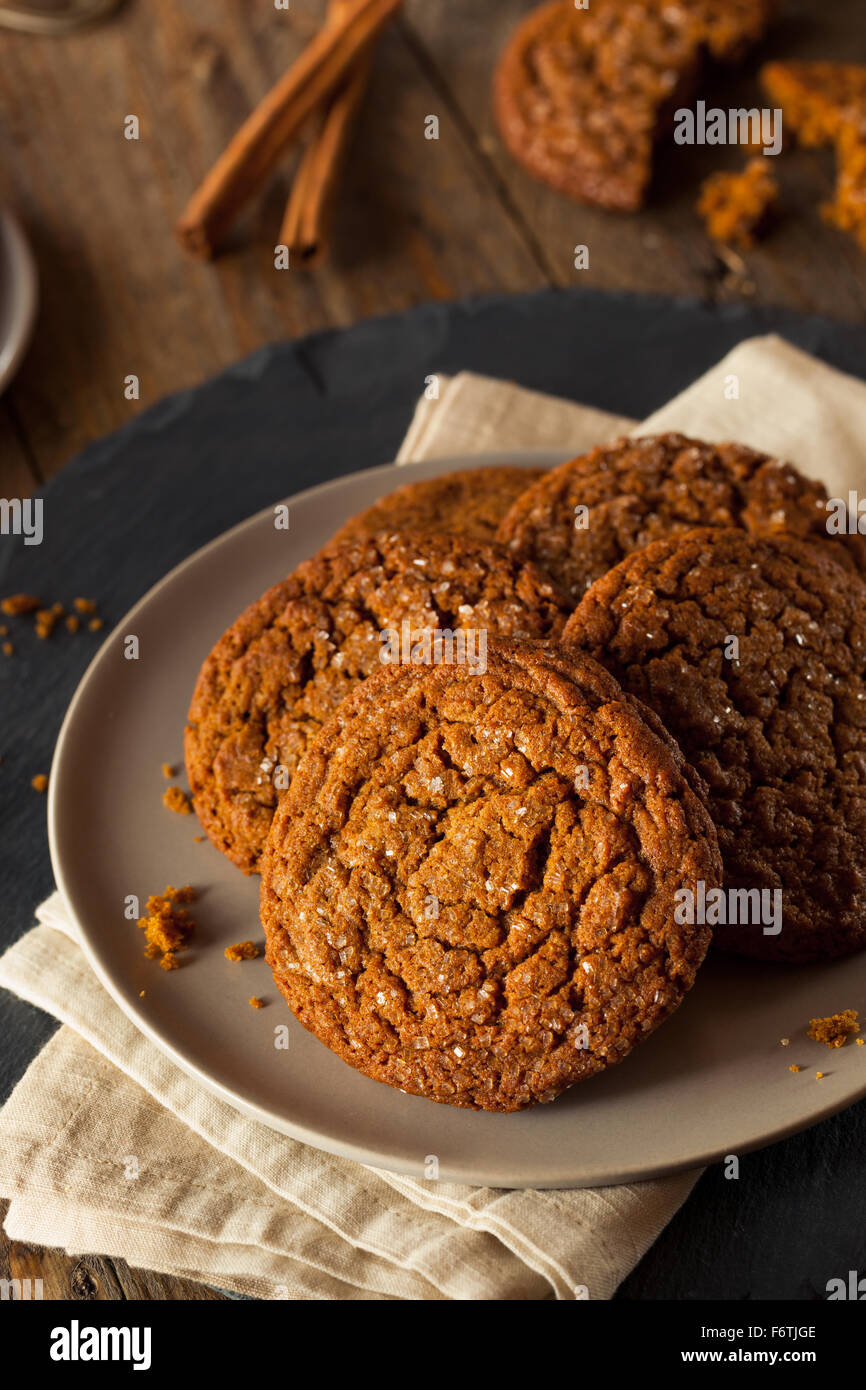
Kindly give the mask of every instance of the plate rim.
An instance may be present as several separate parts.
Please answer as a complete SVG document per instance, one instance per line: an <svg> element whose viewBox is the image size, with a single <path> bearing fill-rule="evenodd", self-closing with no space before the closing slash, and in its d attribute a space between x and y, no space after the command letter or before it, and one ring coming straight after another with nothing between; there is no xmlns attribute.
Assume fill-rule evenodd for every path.
<svg viewBox="0 0 866 1390"><path fill-rule="evenodd" d="M56 885L76 930L76 940L97 978L127 1019L182 1071L231 1108L273 1131L331 1154L374 1168L415 1178L424 1177L423 1162L413 1162L312 1128L252 1102L212 1075L162 1035L136 1003L119 991L79 911L63 868L61 809L62 765L73 738L77 714L116 637L153 598L204 557L240 533L260 525L281 504L293 505L340 489L349 479L390 476L411 481L412 473L438 465L438 471L510 464L551 467L571 456L566 450L510 451L389 463L340 475L274 501L212 538L174 566L143 594L112 628L82 674L62 721L52 759L49 781L47 812L49 852ZM838 1101L831 1099L805 1119L795 1118L754 1139L740 1142L733 1136L725 1146L688 1154L678 1161L653 1166L621 1159L589 1179L560 1171L533 1179L516 1180L503 1171L479 1173L470 1161L465 1172L453 1159L438 1181L517 1190L549 1190L587 1188L647 1181L703 1168L731 1152L743 1154L762 1149L815 1126L866 1097L866 1075L861 1088Z"/></svg>

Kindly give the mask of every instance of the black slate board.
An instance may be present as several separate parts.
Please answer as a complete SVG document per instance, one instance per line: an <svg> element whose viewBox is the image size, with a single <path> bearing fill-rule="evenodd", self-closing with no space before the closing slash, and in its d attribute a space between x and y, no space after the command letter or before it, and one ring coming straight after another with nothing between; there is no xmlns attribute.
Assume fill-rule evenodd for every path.
<svg viewBox="0 0 866 1390"><path fill-rule="evenodd" d="M341 474L389 461L397 450L428 374L472 369L640 419L652 412L745 337L774 331L841 369L866 378L866 329L784 311L735 305L718 311L692 301L552 290L525 296L423 306L407 313L264 349L197 389L166 399L75 458L45 490L45 539L39 547L0 537L0 593L30 591L68 603L76 594L99 598L109 627L174 564L236 522L283 496ZM866 1266L866 1234L862 1203L866 1102L811 1131L741 1161L739 1180L726 1180L719 1167L708 1172L684 1207L619 1292L621 1298L823 1299L828 1279ZM60 634L44 645L24 632L14 660L0 660L0 902L0 950L31 925L33 908L53 887L45 831L45 802L28 786L33 773L47 771L63 714L100 637ZM0 991L0 1098L4 1098L56 1025L38 1011Z"/></svg>

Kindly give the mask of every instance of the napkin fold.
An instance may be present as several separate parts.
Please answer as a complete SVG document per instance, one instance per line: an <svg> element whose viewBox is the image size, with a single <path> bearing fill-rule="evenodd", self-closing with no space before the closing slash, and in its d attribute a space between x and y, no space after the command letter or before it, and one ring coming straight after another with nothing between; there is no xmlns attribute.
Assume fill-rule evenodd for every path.
<svg viewBox="0 0 866 1390"><path fill-rule="evenodd" d="M35 1060L0 1113L0 1193L12 1199L5 1226L12 1239L66 1248L71 1253L99 1252L263 1298L523 1299L609 1297L691 1190L696 1174L622 1187L562 1192L508 1191L426 1181L372 1169L313 1149L244 1117L193 1081L134 1027L91 972L59 893L37 909L38 924L0 958L0 984L52 1014L64 1024Z"/></svg>
<svg viewBox="0 0 866 1390"><path fill-rule="evenodd" d="M848 488L863 488L866 420L866 384L827 365L774 334L745 340L689 387L641 423L468 372L437 378L438 398L421 397L396 461L403 463L419 458L502 451L553 450L576 454L622 434L648 434L674 430L714 442L733 440L794 462L802 473L822 481L831 496L847 497Z"/></svg>
<svg viewBox="0 0 866 1390"><path fill-rule="evenodd" d="M73 1254L95 1252L257 1297L272 1299L608 1299L689 1194L697 1171L639 1184L569 1191L499 1190L413 1179L324 1154L242 1116L200 1086L136 1030L93 975L59 893L37 910L37 924L0 958L0 985L54 1015L62 1025L24 1075L0 1113L0 1195L11 1199L4 1227L13 1240L62 1247ZM568 456L625 431L675 429L713 439L731 438L789 457L838 496L862 484L861 441L866 435L866 386L819 363L776 337L749 340L639 428L633 421L468 373L437 379L438 395L424 395L416 410L398 461L502 450L552 449Z"/></svg>

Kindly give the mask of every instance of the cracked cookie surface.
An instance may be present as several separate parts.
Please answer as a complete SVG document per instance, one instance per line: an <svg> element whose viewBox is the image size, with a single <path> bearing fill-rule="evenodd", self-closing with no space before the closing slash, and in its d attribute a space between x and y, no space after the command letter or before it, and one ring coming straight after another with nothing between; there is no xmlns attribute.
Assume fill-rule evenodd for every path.
<svg viewBox="0 0 866 1390"><path fill-rule="evenodd" d="M753 532L783 530L818 538L842 552L836 557L866 571L866 537L830 537L827 532L826 489L819 483L804 477L792 465L736 443L712 444L675 433L622 439L600 446L546 474L517 500L500 527L498 538L516 553L539 563L577 604L590 583L620 562L628 554L657 539L702 525L739 526Z"/></svg>
<svg viewBox="0 0 866 1390"><path fill-rule="evenodd" d="M336 534L331 544L339 544L347 540L366 539L385 530L434 531L477 540L494 541L499 525L518 496L544 473L542 469L499 466L459 470L433 478L409 483L382 498L372 506L349 520Z"/></svg>
<svg viewBox="0 0 866 1390"><path fill-rule="evenodd" d="M813 960L845 955L866 945L866 583L830 559L828 549L784 535L753 537L740 530L700 529L638 550L591 587L567 625L563 640L602 660L622 685L656 711L709 787L709 808L716 823L729 890L781 890L781 932L764 934L764 922L715 926L715 941L723 947L764 959Z"/></svg>
<svg viewBox="0 0 866 1390"><path fill-rule="evenodd" d="M354 1068L407 1092L463 1107L509 1112L544 1100L621 1059L671 1013L690 987L707 947L709 931L674 922L675 891L702 878L718 884L721 870L711 819L683 776L681 755L668 737L658 737L599 664L538 643L491 638L486 672L474 675L466 666L391 667L370 678L343 703L312 745L274 819L262 863L261 913L274 980L301 1023Z"/></svg>
<svg viewBox="0 0 866 1390"><path fill-rule="evenodd" d="M559 635L569 607L535 565L521 562L500 546L432 534L390 533L321 552L249 607L219 641L202 667L192 700L185 740L186 765L196 812L210 840L244 871L254 873L275 807L307 745L340 701L357 683L381 667L382 631L435 629L545 638Z"/></svg>

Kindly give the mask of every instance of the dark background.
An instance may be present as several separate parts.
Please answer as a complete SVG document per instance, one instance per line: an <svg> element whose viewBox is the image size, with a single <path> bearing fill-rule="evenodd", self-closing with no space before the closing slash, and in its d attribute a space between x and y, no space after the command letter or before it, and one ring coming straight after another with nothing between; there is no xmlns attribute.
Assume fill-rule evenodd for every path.
<svg viewBox="0 0 866 1390"><path fill-rule="evenodd" d="M473 369L640 419L682 389L744 337L773 331L846 371L866 377L866 329L782 310L702 305L694 301L551 290L529 295L425 306L350 329L265 348L196 390L167 398L71 461L45 489L45 543L29 549L13 538L0 538L0 594L26 590L69 604L77 594L97 598L110 626L168 569L224 529L277 499L329 478L392 459L429 373ZM866 1265L862 1193L866 1102L800 1136L741 1160L739 1180L726 1182L719 1168L708 1170L685 1206L620 1290L619 1297L635 1299L824 1299L827 1280ZM48 771L59 722L101 635L58 632L45 644L23 629L14 657L0 659L0 947L31 926L34 908L53 888L45 830L45 800L29 787L33 774ZM4 1097L56 1024L35 1009L0 992L0 1098ZM100 1278L116 1278L110 1262L101 1261Z"/></svg>

